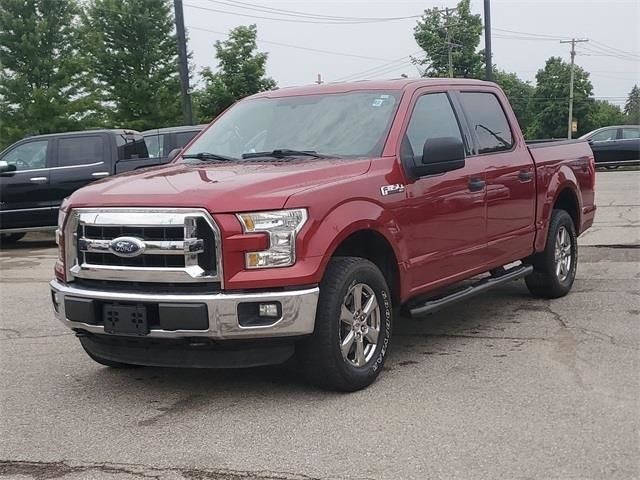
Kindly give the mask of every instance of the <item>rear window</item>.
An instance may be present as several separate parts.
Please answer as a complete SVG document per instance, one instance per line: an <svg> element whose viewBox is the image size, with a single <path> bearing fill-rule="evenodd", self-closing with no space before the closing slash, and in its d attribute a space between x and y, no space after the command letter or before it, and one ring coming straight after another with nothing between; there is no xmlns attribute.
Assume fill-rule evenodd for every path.
<svg viewBox="0 0 640 480"><path fill-rule="evenodd" d="M153 134L151 135L145 135L144 140L148 153L149 158L159 158L164 156L164 134Z"/></svg>
<svg viewBox="0 0 640 480"><path fill-rule="evenodd" d="M197 135L200 131L190 131L186 132L180 132L175 134L175 144L172 148L182 148Z"/></svg>
<svg viewBox="0 0 640 480"><path fill-rule="evenodd" d="M479 92L464 92L460 95L462 104L471 126L475 133L479 143L479 152L480 154L510 150L513 146L514 142L512 133L504 111L497 98L493 93Z"/></svg>
<svg viewBox="0 0 640 480"><path fill-rule="evenodd" d="M622 131L622 139L639 139L640 137L640 128L623 128Z"/></svg>
<svg viewBox="0 0 640 480"><path fill-rule="evenodd" d="M69 166L84 165L102 162L104 161L104 150L105 144L104 137L100 136L78 136L80 137L62 138L59 139L58 156L58 167Z"/></svg>
<svg viewBox="0 0 640 480"><path fill-rule="evenodd" d="M116 135L116 143L118 150L118 160L125 160L143 158L148 158L149 156L145 140L140 134L134 133L128 133L124 134L120 134Z"/></svg>

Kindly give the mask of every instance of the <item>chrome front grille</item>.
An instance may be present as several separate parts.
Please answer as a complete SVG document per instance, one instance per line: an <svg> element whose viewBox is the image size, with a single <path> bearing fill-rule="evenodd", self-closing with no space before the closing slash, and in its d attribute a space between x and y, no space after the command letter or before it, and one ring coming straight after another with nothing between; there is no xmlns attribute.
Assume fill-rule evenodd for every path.
<svg viewBox="0 0 640 480"><path fill-rule="evenodd" d="M76 209L71 212L65 228L65 244L68 276L72 279L76 277L85 279L142 282L219 282L221 278L220 233L215 223L206 211L179 209L114 209ZM118 242L135 245L136 251L131 255L118 251Z"/></svg>

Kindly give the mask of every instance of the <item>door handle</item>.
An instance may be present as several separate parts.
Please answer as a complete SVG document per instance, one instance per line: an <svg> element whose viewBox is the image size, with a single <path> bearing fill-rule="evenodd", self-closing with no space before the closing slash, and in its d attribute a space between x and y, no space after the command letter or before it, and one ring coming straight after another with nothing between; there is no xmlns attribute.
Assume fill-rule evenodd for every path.
<svg viewBox="0 0 640 480"><path fill-rule="evenodd" d="M91 174L93 175L91 176L96 177L104 177L109 175L109 172L95 172Z"/></svg>
<svg viewBox="0 0 640 480"><path fill-rule="evenodd" d="M31 177L30 180L31 182L36 183L45 183L49 180L48 179L47 177Z"/></svg>
<svg viewBox="0 0 640 480"><path fill-rule="evenodd" d="M524 182L528 182L532 180L533 178L533 172L530 170L521 170L518 175L519 180L524 183Z"/></svg>
<svg viewBox="0 0 640 480"><path fill-rule="evenodd" d="M483 180L479 178L473 178L471 179L470 179L468 184L469 188L470 191L474 192L483 190L485 188L486 182Z"/></svg>

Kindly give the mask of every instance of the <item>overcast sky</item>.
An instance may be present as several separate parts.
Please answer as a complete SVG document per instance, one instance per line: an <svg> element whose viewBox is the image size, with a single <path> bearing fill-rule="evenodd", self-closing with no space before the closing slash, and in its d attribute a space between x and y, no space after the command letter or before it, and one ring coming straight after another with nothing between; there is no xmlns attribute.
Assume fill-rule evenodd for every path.
<svg viewBox="0 0 640 480"><path fill-rule="evenodd" d="M420 51L412 35L416 18L364 24L331 24L301 23L299 18L251 10L239 6L284 10L343 17L401 17L421 14L427 7L455 7L457 0L342 0L242 0L242 4L231 0L184 0L185 21L189 37L189 45L198 72L204 66L216 67L213 44L217 40L224 40L224 33L239 25L257 24L259 50L269 52L268 73L281 87L312 83L320 72L325 81L368 78L393 78L403 74L419 76L407 57ZM549 56L560 56L568 61L570 45L558 43L560 38L590 38L590 43L580 44L575 62L591 73L595 96L603 97L621 105L634 84L640 82L640 0L491 0L492 14L494 63L504 70L515 72L524 80L534 80L536 72ZM483 0L472 0L472 12L483 14ZM294 48L276 43L352 55L347 56ZM293 21L279 21L247 16L286 18Z"/></svg>

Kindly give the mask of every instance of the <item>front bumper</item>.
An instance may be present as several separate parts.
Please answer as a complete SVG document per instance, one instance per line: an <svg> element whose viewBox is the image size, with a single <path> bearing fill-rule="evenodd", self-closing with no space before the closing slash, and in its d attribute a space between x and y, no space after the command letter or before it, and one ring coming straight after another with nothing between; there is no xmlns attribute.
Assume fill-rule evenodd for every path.
<svg viewBox="0 0 640 480"><path fill-rule="evenodd" d="M151 324L148 333L136 338L181 339L202 337L215 340L233 340L303 336L313 333L319 292L317 287L300 290L288 290L271 292L245 293L179 294L164 294L117 292L92 289L61 283L55 280L50 283L55 316L65 325L73 330L108 335L98 315L90 323L77 318L68 319L66 309L70 302L94 301L96 305L113 303L120 304L156 306L161 305L179 308L183 306L206 305L206 314L209 323L207 329L163 329ZM242 304L253 304L262 302L279 302L281 306L280 317L269 324L257 326L240 326L238 306Z"/></svg>

